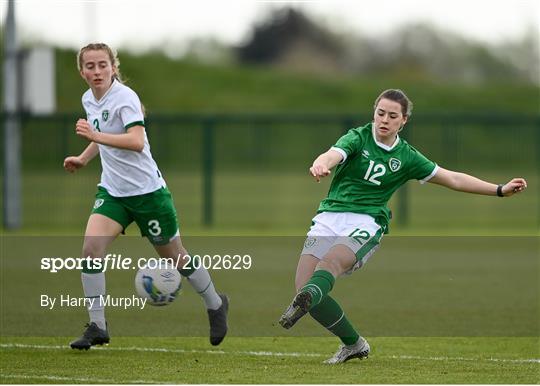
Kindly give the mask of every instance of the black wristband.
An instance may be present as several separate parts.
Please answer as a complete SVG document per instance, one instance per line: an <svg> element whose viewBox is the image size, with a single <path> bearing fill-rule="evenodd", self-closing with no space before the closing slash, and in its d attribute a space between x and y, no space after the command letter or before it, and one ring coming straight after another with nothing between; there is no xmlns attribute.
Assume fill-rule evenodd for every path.
<svg viewBox="0 0 540 386"><path fill-rule="evenodd" d="M497 187L497 189L496 193L498 197L504 197L504 195L502 191L503 186L504 186L503 184L499 184Z"/></svg>

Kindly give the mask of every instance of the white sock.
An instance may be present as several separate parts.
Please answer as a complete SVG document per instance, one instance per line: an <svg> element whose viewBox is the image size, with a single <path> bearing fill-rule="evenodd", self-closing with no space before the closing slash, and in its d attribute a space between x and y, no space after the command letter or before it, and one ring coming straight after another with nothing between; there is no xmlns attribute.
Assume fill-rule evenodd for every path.
<svg viewBox="0 0 540 386"><path fill-rule="evenodd" d="M203 299L206 305L207 309L216 310L222 305L222 301L216 291L213 283L208 272L205 268L201 267L191 274L187 279L192 286Z"/></svg>
<svg viewBox="0 0 540 386"><path fill-rule="evenodd" d="M81 277L85 298L94 301L87 303L87 307L90 319L90 322L95 322L100 329L106 329L106 324L104 312L104 306L103 302L105 294L105 275L102 271L101 273L95 273L91 274L82 272Z"/></svg>

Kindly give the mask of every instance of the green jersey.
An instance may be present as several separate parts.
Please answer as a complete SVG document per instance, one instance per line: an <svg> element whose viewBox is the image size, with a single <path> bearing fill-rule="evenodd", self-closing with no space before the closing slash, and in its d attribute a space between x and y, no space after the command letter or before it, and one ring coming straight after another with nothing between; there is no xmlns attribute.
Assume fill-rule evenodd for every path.
<svg viewBox="0 0 540 386"><path fill-rule="evenodd" d="M322 201L317 212L349 212L366 214L372 216L380 226L386 229L391 217L391 212L388 208L387 204L393 193L402 185L412 178L425 182L435 175L438 166L398 136L394 144L391 147L376 141L371 123L361 127L352 129L345 135L340 138L332 149L342 153L344 160L336 168L327 198Z"/></svg>

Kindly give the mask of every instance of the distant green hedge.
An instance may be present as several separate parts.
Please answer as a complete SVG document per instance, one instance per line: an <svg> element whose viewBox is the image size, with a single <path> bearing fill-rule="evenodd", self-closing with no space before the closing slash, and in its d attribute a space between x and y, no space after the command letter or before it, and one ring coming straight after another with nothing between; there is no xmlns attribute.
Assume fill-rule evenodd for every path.
<svg viewBox="0 0 540 386"><path fill-rule="evenodd" d="M120 51L121 70L128 83L139 95L149 114L157 113L214 112L228 113L235 112L348 112L365 111L370 109L375 98L385 88L401 88L406 91L415 104L415 113L427 113L431 111L464 112L493 111L537 114L539 110L540 88L534 85L510 83L501 78L500 83L476 84L436 83L421 74L390 74L378 77L346 76L321 76L295 73L269 67L242 67L230 65L208 65L186 60L173 60L160 53L149 53L138 56ZM57 50L57 78L58 110L65 113L82 112L80 97L87 87L76 69L75 51Z"/></svg>

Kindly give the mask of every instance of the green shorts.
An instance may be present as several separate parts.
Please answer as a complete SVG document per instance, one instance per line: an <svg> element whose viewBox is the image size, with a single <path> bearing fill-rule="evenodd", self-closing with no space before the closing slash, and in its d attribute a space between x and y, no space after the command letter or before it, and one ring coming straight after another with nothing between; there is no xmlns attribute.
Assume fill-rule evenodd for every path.
<svg viewBox="0 0 540 386"><path fill-rule="evenodd" d="M164 187L153 192L141 195L126 197L114 197L109 194L106 189L100 186L96 194L96 198L92 212L100 214L112 219L120 224L124 230L134 221L137 223L143 237L147 237L151 243L158 245L163 245L169 243L171 239L178 235L179 230L176 211L170 191Z"/></svg>

